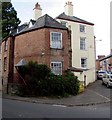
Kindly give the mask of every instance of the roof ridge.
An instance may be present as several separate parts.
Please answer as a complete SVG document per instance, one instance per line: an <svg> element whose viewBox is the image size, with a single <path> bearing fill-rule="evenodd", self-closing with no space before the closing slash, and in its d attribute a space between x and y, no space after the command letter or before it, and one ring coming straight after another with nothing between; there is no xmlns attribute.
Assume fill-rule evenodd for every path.
<svg viewBox="0 0 112 120"><path fill-rule="evenodd" d="M65 14L65 12L64 12L62 13L57 17L55 18L58 19L63 19L75 22L78 22L91 25L93 25L95 24L82 19L75 16L70 16Z"/></svg>

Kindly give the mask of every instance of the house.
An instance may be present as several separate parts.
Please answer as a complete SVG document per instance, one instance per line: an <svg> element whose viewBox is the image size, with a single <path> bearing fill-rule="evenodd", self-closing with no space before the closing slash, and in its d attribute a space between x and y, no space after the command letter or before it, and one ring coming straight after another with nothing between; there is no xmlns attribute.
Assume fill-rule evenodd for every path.
<svg viewBox="0 0 112 120"><path fill-rule="evenodd" d="M98 55L98 59L96 59L96 71L103 70L104 68L103 69L103 64L104 63L100 62L100 58L101 59L105 57L105 55Z"/></svg>
<svg viewBox="0 0 112 120"><path fill-rule="evenodd" d="M13 57L14 48L14 44L13 39L14 41L14 36L10 35L8 36L2 40L1 49L2 53L1 51L2 68L1 73L2 71L2 79L3 91L6 90L7 90L8 83L12 83L13 81L13 71L14 67L13 64L14 66L13 61L14 55Z"/></svg>
<svg viewBox="0 0 112 120"><path fill-rule="evenodd" d="M69 63L69 46L68 33L68 29L49 16L50 15L45 14L45 15L38 18L35 23L31 28L28 28L16 34L15 37L14 56L14 64L17 64L21 59L25 59L26 61L27 62L31 60L36 61L40 64L45 64L49 66L55 74L61 74L66 70L68 69Z"/></svg>
<svg viewBox="0 0 112 120"><path fill-rule="evenodd" d="M111 54L107 56L103 58L102 58L99 60L101 65L102 62L102 66L103 70L105 70L109 72L112 72L112 60L111 62L112 58L112 54Z"/></svg>
<svg viewBox="0 0 112 120"><path fill-rule="evenodd" d="M64 73L64 71L68 69L68 67L70 67L71 63L70 31L68 30L68 28L62 25L62 24L56 21L55 19L46 14L42 16L37 16L37 14L36 14L36 17L38 18L32 21L32 20L30 21L28 26L27 25L20 30L20 31L16 30L16 33L15 30L12 31L12 34L7 37L2 41L2 65L4 66L2 67L2 78L3 78L3 86L5 86L5 89L7 86L8 85L9 88L10 83L19 83L21 79L21 78L17 70L16 67L20 66L20 63L22 66L23 62L26 62L27 63L28 61L37 61L38 62L38 64L46 64L49 67L50 67L53 73L57 75L62 75ZM40 12L40 9L39 9L40 6L39 4L36 4L36 9L39 9L39 12ZM39 5L39 7L37 7L37 5ZM34 23L31 25L31 23ZM36 12L38 12L38 10Z"/></svg>
<svg viewBox="0 0 112 120"><path fill-rule="evenodd" d="M72 57L72 70L74 70L74 74L78 76L80 80L84 82L85 84L85 86L94 81L95 81L95 48L94 31L94 24L90 22L84 20L74 16L73 13L73 6L72 2L67 1L64 7L64 12L60 14L60 15L56 17L57 21L58 21L62 24L67 27L71 30L71 39ZM77 72L77 70L80 70L80 72Z"/></svg>

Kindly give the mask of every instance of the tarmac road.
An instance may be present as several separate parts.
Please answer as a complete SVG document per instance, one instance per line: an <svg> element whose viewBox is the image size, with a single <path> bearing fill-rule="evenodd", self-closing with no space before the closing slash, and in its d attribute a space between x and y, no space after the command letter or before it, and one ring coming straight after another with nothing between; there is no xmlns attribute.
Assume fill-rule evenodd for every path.
<svg viewBox="0 0 112 120"><path fill-rule="evenodd" d="M33 103L21 101L5 99L3 101L3 118L110 118L110 107L109 103L97 105L91 106L79 106L69 107L61 105L51 105L47 104Z"/></svg>
<svg viewBox="0 0 112 120"><path fill-rule="evenodd" d="M112 111L112 107L110 105L111 91L112 89L109 89L105 86L100 83L102 83L101 80L97 80L97 81L88 86L83 93L76 96L72 96L68 98L57 99L45 98L47 97L41 98L26 98L15 96L9 96L5 95L3 101L3 116L6 117L18 117L27 118L25 117L32 118L53 118L51 117L58 118L99 118L110 118L110 112ZM11 99L13 100L8 100Z"/></svg>

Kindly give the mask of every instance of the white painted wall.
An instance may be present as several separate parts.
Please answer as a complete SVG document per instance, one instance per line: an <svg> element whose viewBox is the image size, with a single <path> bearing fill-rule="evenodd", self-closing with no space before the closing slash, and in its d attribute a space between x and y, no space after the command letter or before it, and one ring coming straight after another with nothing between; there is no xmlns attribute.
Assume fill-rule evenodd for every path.
<svg viewBox="0 0 112 120"><path fill-rule="evenodd" d="M72 53L72 66L77 68L81 68L81 58L87 58L87 69L89 70L82 72L84 73L77 73L76 71L75 75L77 75L80 81L84 81L84 75L86 75L86 85L87 85L92 82L95 81L95 74L96 70L95 63L95 51L94 34L94 26L85 24L82 25L85 25L86 27L86 31L85 33L81 33L80 30L80 24L82 24L82 23L75 22L64 20L62 20L66 22L67 22L66 26L71 29L72 33L71 37ZM65 6L64 5L65 10L66 11L64 11L66 15L73 16L73 6L71 2L67 2ZM86 50L80 50L80 37L86 37ZM58 19L59 22L63 21L61 20L60 20Z"/></svg>
<svg viewBox="0 0 112 120"><path fill-rule="evenodd" d="M82 72L84 73L77 73L76 71L75 75L77 75L80 81L84 81L84 75L86 75L86 85L87 85L92 82L95 81L95 51L94 36L94 27L90 25L84 24L82 25L86 25L86 33L81 33L80 30L80 24L81 24L83 23L78 23L69 21L65 21L67 22L67 26L69 29L71 25L72 36L71 34L72 53L72 66L77 68L81 68L81 58L83 57L87 58L87 69L89 70ZM80 37L86 37L86 50L80 50ZM62 22L59 20L58 20L58 21Z"/></svg>

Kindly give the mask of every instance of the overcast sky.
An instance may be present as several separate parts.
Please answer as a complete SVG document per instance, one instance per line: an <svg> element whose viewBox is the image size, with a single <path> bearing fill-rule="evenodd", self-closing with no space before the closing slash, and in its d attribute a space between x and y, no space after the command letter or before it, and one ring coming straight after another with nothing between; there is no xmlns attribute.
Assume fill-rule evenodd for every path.
<svg viewBox="0 0 112 120"><path fill-rule="evenodd" d="M87 21L91 22L95 24L94 27L94 34L96 37L96 51L97 55L108 55L110 52L110 1L112 0L69 0L69 1L73 3L74 7L74 16L78 17ZM65 3L67 0L20 0L13 0L11 1L14 7L17 12L17 14L22 23L27 22L31 19L33 19L33 9L36 3L38 2L41 6L42 10L42 15L47 14L54 18L63 12L64 12L64 7ZM98 41L101 40L103 41Z"/></svg>

